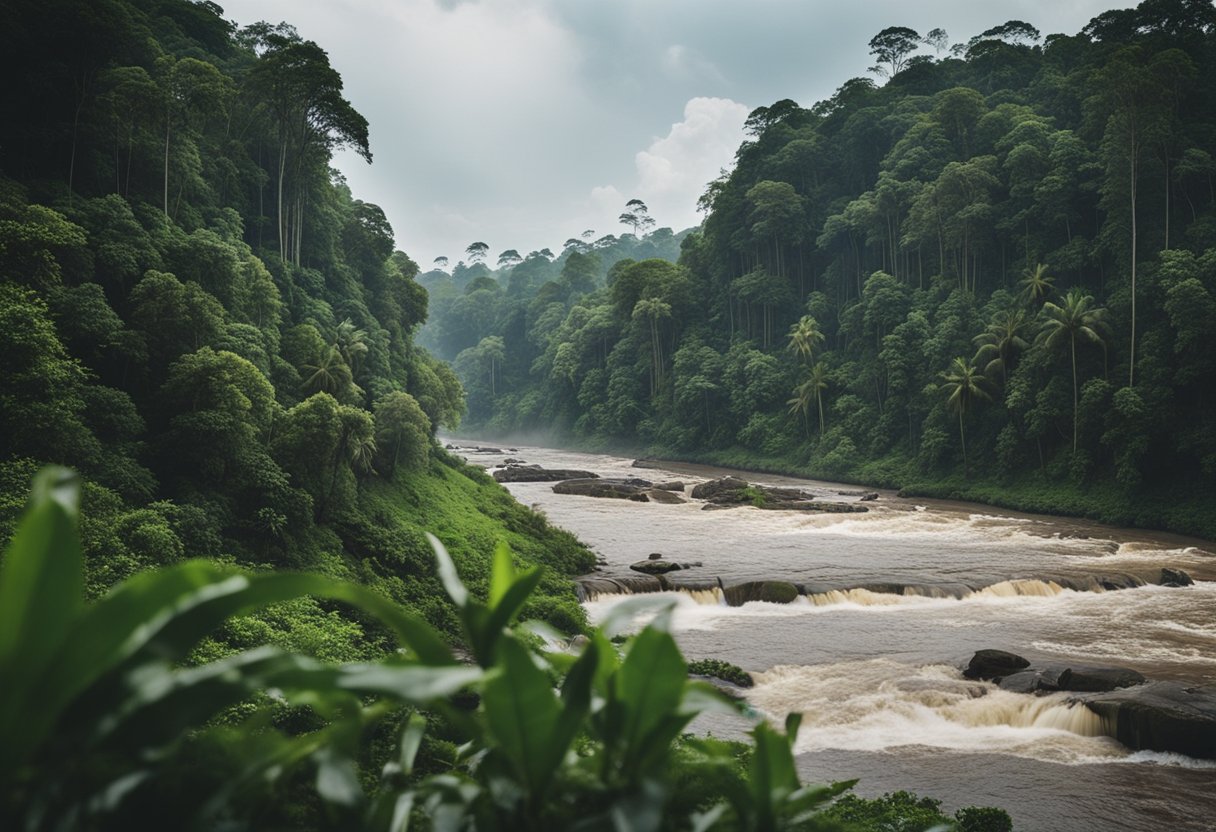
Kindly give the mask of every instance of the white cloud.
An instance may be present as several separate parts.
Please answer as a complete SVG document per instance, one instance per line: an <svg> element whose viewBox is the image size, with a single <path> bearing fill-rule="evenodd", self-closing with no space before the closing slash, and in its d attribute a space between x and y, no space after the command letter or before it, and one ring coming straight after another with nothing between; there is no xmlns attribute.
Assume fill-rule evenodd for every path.
<svg viewBox="0 0 1216 832"><path fill-rule="evenodd" d="M748 106L730 99L699 97L686 102L683 121L674 123L665 137L655 139L648 148L635 154L635 163L638 175L637 192L647 203L658 223L678 229L696 224L696 203L707 183L716 178L722 168L731 165L737 149L744 137L743 124L750 110Z"/></svg>

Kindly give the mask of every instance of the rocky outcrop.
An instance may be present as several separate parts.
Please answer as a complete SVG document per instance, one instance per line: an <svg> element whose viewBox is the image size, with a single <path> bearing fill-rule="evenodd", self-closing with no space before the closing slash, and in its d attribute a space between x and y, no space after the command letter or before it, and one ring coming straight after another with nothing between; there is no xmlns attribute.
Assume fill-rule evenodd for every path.
<svg viewBox="0 0 1216 832"><path fill-rule="evenodd" d="M664 504L683 504L687 502L686 499L673 491L656 486L656 487L646 492L651 501Z"/></svg>
<svg viewBox="0 0 1216 832"><path fill-rule="evenodd" d="M727 502L742 502L747 499L739 494L749 487L749 482L736 477L728 476L721 478L700 483L693 487L691 494L693 498L722 503Z"/></svg>
<svg viewBox="0 0 1216 832"><path fill-rule="evenodd" d="M631 467L635 468L650 469L658 469L663 467L660 461L650 459L640 458L634 460Z"/></svg>
<svg viewBox="0 0 1216 832"><path fill-rule="evenodd" d="M1216 685L1186 687L1179 682L1157 681L1104 693L1086 695L1076 698L1104 718L1109 733L1122 744L1134 750L1147 750L1178 753L1197 758L1216 759Z"/></svg>
<svg viewBox="0 0 1216 832"><path fill-rule="evenodd" d="M984 649L976 652L963 672L965 678L997 681L1006 676L1029 667L1030 663L1027 659L1006 651L991 649Z"/></svg>
<svg viewBox="0 0 1216 832"><path fill-rule="evenodd" d="M545 469L538 466L530 466L514 465L494 471L493 477L496 481L502 483L533 482L558 482L563 480L584 479L597 479L598 475L592 472L572 469Z"/></svg>
<svg viewBox="0 0 1216 832"><path fill-rule="evenodd" d="M727 507L750 505L761 509L784 510L821 511L848 513L868 511L866 507L851 503L816 502L813 495L798 489L772 487L753 484L732 475L698 484L693 488L691 494L693 498L707 501L713 507Z"/></svg>
<svg viewBox="0 0 1216 832"><path fill-rule="evenodd" d="M678 481L670 481L656 484L654 488L661 490L679 492L683 492L686 484L682 481L676 480Z"/></svg>
<svg viewBox="0 0 1216 832"><path fill-rule="evenodd" d="M1161 568L1160 585L1168 587L1183 587L1193 585L1194 581L1189 574L1180 569Z"/></svg>
<svg viewBox="0 0 1216 832"><path fill-rule="evenodd" d="M671 572L689 569L702 566L702 562L681 563L664 559L652 559L631 563L630 569L644 574L655 575L661 575Z"/></svg>
<svg viewBox="0 0 1216 832"><path fill-rule="evenodd" d="M723 588L723 594L729 606L741 606L746 603L754 601L785 604L790 603L797 599L800 594L797 587L793 584L785 581L770 580L748 582Z"/></svg>
<svg viewBox="0 0 1216 832"><path fill-rule="evenodd" d="M646 492L652 486L649 481L630 478L619 479L615 478L596 478L593 474L593 478L576 478L562 481L553 486L554 493L606 498L625 499L640 502L649 502L650 499Z"/></svg>
<svg viewBox="0 0 1216 832"><path fill-rule="evenodd" d="M1176 753L1199 758L1216 759L1216 685L1187 686L1174 681L1150 681L1136 671L1126 668L1055 664L1033 665L1023 657L1002 650L981 650L974 655L964 673L967 678L996 681L1002 689L1015 693L1034 694L1063 691L1078 694L1069 701L1083 704L1102 718L1107 733L1132 750L1146 750Z"/></svg>

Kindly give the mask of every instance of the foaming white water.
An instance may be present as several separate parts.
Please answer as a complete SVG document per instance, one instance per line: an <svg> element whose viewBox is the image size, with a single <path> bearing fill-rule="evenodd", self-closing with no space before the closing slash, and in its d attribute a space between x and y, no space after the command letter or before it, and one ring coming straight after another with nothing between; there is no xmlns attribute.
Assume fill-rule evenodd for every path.
<svg viewBox="0 0 1216 832"><path fill-rule="evenodd" d="M910 666L884 659L813 666L780 666L755 675L756 685L749 694L749 700L772 718L781 720L789 712L803 712L803 727L796 746L798 753L834 749L865 751L883 751L911 745L961 751L1010 754L1065 763L1091 762L1128 756L1126 750L1108 736L1110 731L1102 718L1081 704L1069 704L1067 693L1040 697L1005 692L991 684L963 679L958 669L946 665Z"/></svg>

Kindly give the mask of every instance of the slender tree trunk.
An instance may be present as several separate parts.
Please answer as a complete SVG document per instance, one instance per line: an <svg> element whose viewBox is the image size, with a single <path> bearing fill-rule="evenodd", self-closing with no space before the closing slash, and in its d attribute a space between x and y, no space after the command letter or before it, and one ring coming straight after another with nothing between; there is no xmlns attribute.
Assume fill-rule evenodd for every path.
<svg viewBox="0 0 1216 832"><path fill-rule="evenodd" d="M166 124L164 154L163 185L163 209L166 216L169 216L168 207L169 158L170 140L170 129L171 123L168 114L166 116Z"/></svg>
<svg viewBox="0 0 1216 832"><path fill-rule="evenodd" d="M824 416L822 398L822 394L820 391L816 397L818 409L820 436L822 440L824 433Z"/></svg>
<svg viewBox="0 0 1216 832"><path fill-rule="evenodd" d="M1074 403L1073 455L1075 456L1077 447L1078 431L1078 395L1077 376L1075 346L1075 336L1070 342L1071 349Z"/></svg>
<svg viewBox="0 0 1216 832"><path fill-rule="evenodd" d="M959 422L960 436L964 460L964 473L965 479L969 479L969 470L965 438L965 433L963 417L963 409L959 408Z"/></svg>
<svg viewBox="0 0 1216 832"><path fill-rule="evenodd" d="M1136 271L1137 249L1137 218L1136 214L1137 190L1137 154L1135 125L1133 121L1132 130L1130 176L1131 228L1131 331L1130 340L1129 387L1134 387L1135 352L1136 340Z"/></svg>
<svg viewBox="0 0 1216 832"><path fill-rule="evenodd" d="M280 249L280 256L282 260L287 261L286 232L286 224L283 212L284 208L283 199L287 144L283 138L280 142L280 150L279 171L277 187L277 216L278 234Z"/></svg>

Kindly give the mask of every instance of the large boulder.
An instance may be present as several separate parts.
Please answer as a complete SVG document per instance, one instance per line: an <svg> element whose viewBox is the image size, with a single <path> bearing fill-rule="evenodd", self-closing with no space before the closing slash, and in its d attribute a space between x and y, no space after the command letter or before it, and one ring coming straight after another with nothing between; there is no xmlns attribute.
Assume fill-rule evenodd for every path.
<svg viewBox="0 0 1216 832"><path fill-rule="evenodd" d="M687 502L686 499L673 491L656 487L646 492L651 501L664 504L683 504Z"/></svg>
<svg viewBox="0 0 1216 832"><path fill-rule="evenodd" d="M711 507L730 507L748 505L763 509L811 511L847 513L868 511L866 507L852 503L824 502L815 501L813 495L799 489L774 487L753 484L736 477L729 476L698 484L693 488L691 494L693 498L707 501Z"/></svg>
<svg viewBox="0 0 1216 832"><path fill-rule="evenodd" d="M1189 574L1180 569L1162 568L1161 570L1160 585L1168 587L1181 587L1193 585L1194 581Z"/></svg>
<svg viewBox="0 0 1216 832"><path fill-rule="evenodd" d="M685 482L678 480L674 480L656 484L654 488L668 491L683 492L685 487Z"/></svg>
<svg viewBox="0 0 1216 832"><path fill-rule="evenodd" d="M630 564L630 569L644 574L655 575L660 575L675 571L685 570L701 566L701 562L680 563L661 559L647 559Z"/></svg>
<svg viewBox="0 0 1216 832"><path fill-rule="evenodd" d="M1131 669L1115 667L1085 667L1054 665L1030 667L1012 673L999 679L998 684L1001 689L1017 693L1044 693L1061 691L1078 692L1107 692L1143 684L1147 681L1143 675Z"/></svg>
<svg viewBox="0 0 1216 832"><path fill-rule="evenodd" d="M1134 750L1148 750L1177 753L1199 758L1216 759L1216 685L1187 687L1178 682L1158 681L1110 692L1085 695L1077 699L1104 718L1111 734L1122 744Z"/></svg>
<svg viewBox="0 0 1216 832"><path fill-rule="evenodd" d="M963 672L964 677L971 679L997 680L1029 667L1030 663L1027 659L1006 651L991 649L984 649L976 652Z"/></svg>
<svg viewBox="0 0 1216 832"><path fill-rule="evenodd" d="M693 487L691 496L696 499L710 500L721 503L750 501L751 498L740 493L751 486L748 482L736 477L728 476L721 478L701 483Z"/></svg>
<svg viewBox="0 0 1216 832"><path fill-rule="evenodd" d="M538 482L558 482L563 480L580 479L597 479L598 475L592 472L572 469L546 469L538 467L524 466L512 466L496 470L493 475L495 480L501 483Z"/></svg>
<svg viewBox="0 0 1216 832"><path fill-rule="evenodd" d="M768 580L748 582L724 588L723 593L728 606L741 606L746 603L754 601L785 604L790 603L797 599L800 593L795 585L787 581Z"/></svg>
<svg viewBox="0 0 1216 832"><path fill-rule="evenodd" d="M650 502L646 492L651 486L650 481L628 478L624 479L608 478L579 478L562 481L553 486L554 493L606 498L625 499L640 502Z"/></svg>

